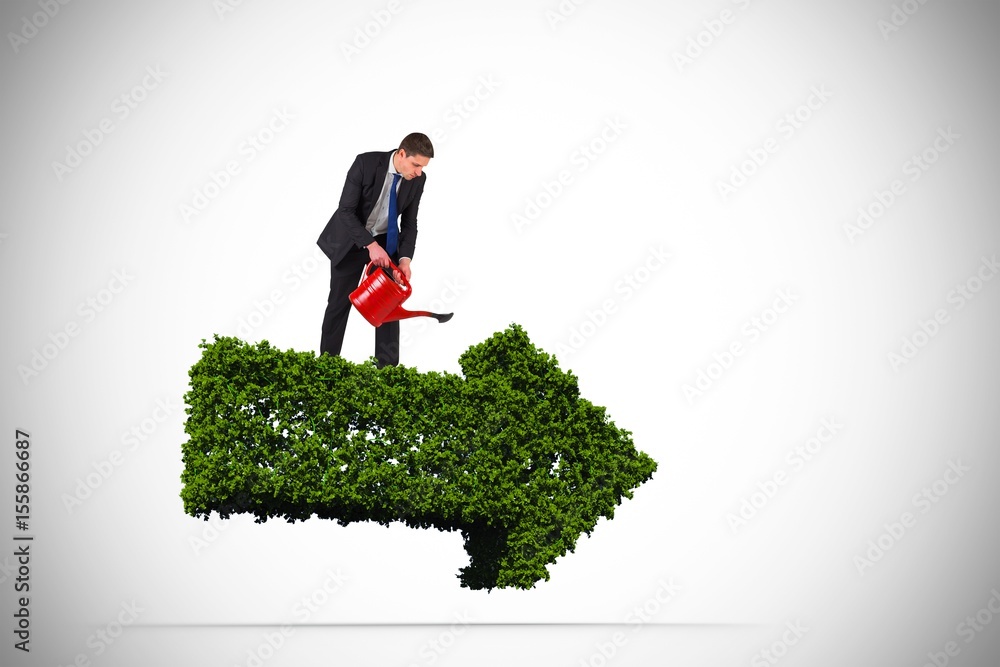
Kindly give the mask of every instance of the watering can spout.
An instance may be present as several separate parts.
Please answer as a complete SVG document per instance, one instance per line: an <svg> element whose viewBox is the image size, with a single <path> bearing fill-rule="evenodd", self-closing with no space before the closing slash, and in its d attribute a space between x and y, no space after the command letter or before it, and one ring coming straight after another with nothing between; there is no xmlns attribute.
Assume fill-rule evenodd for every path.
<svg viewBox="0 0 1000 667"><path fill-rule="evenodd" d="M387 322L422 316L432 317L441 323L449 321L453 317L453 313L439 314L426 311L409 311L397 306L393 311L383 318L382 322Z"/></svg>
<svg viewBox="0 0 1000 667"><path fill-rule="evenodd" d="M420 316L432 317L443 323L451 319L454 313L440 314L424 311L410 311L403 309L400 305L413 293L408 280L390 260L390 268L401 277L401 283L396 283L384 269L368 273L373 266L370 262L366 267L359 285L350 295L350 301L365 318L368 322L377 327L383 323Z"/></svg>

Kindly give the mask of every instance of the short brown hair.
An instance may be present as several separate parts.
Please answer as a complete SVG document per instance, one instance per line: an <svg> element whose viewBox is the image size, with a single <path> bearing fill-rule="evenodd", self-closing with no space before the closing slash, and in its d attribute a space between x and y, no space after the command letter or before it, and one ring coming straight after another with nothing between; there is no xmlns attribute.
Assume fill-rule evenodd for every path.
<svg viewBox="0 0 1000 667"><path fill-rule="evenodd" d="M408 155L421 155L430 158L434 158L434 151L433 146L430 140L425 134L419 133L412 133L403 138L398 148L402 150Z"/></svg>

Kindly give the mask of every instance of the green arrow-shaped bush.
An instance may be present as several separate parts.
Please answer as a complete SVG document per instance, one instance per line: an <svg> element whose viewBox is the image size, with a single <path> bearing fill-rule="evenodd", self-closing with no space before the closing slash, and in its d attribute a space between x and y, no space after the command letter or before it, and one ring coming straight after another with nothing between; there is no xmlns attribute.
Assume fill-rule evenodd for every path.
<svg viewBox="0 0 1000 667"><path fill-rule="evenodd" d="M402 522L412 527L461 530L471 562L459 575L462 585L474 589L501 587L530 588L549 575L545 566L574 548L581 533L590 534L600 516L613 518L615 507L656 470L656 462L633 446L629 432L615 427L602 408L580 397L575 376L560 369L554 357L534 347L520 326L514 325L466 351L459 359L464 377L448 373L420 373L406 366L377 368L373 360L359 365L336 356L273 349L266 341L253 346L228 336L201 343L202 357L190 370L182 496L187 514L207 517L214 509L224 518L237 513L252 513L259 522L278 515L292 522L316 516L348 524L355 521Z"/></svg>

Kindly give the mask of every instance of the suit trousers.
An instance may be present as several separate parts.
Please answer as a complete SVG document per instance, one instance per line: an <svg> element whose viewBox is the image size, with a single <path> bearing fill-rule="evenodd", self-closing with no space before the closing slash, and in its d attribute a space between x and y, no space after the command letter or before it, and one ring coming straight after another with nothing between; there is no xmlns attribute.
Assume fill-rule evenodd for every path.
<svg viewBox="0 0 1000 667"><path fill-rule="evenodd" d="M353 306L349 298L351 292L357 288L370 256L367 248L353 247L337 264L331 266L331 281L328 302L323 322L320 352L333 355L340 355L348 319ZM399 321L385 322L375 329L375 356L379 367L399 364ZM375 236L375 241L384 248L386 243L386 235ZM394 255L390 257L394 263L398 263L398 257Z"/></svg>

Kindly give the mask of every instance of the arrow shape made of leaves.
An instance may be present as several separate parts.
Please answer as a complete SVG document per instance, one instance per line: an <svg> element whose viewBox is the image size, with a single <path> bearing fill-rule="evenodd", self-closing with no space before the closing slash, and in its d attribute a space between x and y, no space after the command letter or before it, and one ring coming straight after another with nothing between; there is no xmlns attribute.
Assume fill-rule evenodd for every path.
<svg viewBox="0 0 1000 667"><path fill-rule="evenodd" d="M190 370L181 495L187 514L206 518L214 510L224 518L237 513L252 513L258 522L280 516L291 522L316 516L348 524L355 521L398 522L414 527L461 531L471 563L458 574L462 585L474 589L501 587L530 588L549 577L546 565L573 549L581 533L590 534L600 516L613 519L615 507L656 470L656 462L634 447L629 432L615 427L602 408L580 397L575 375L560 369L554 357L534 347L520 325L515 325L468 349L459 360L464 375L419 371L402 365L377 368L373 360L358 365L340 357L274 349L265 341L253 346L231 337L216 336Z"/></svg>

